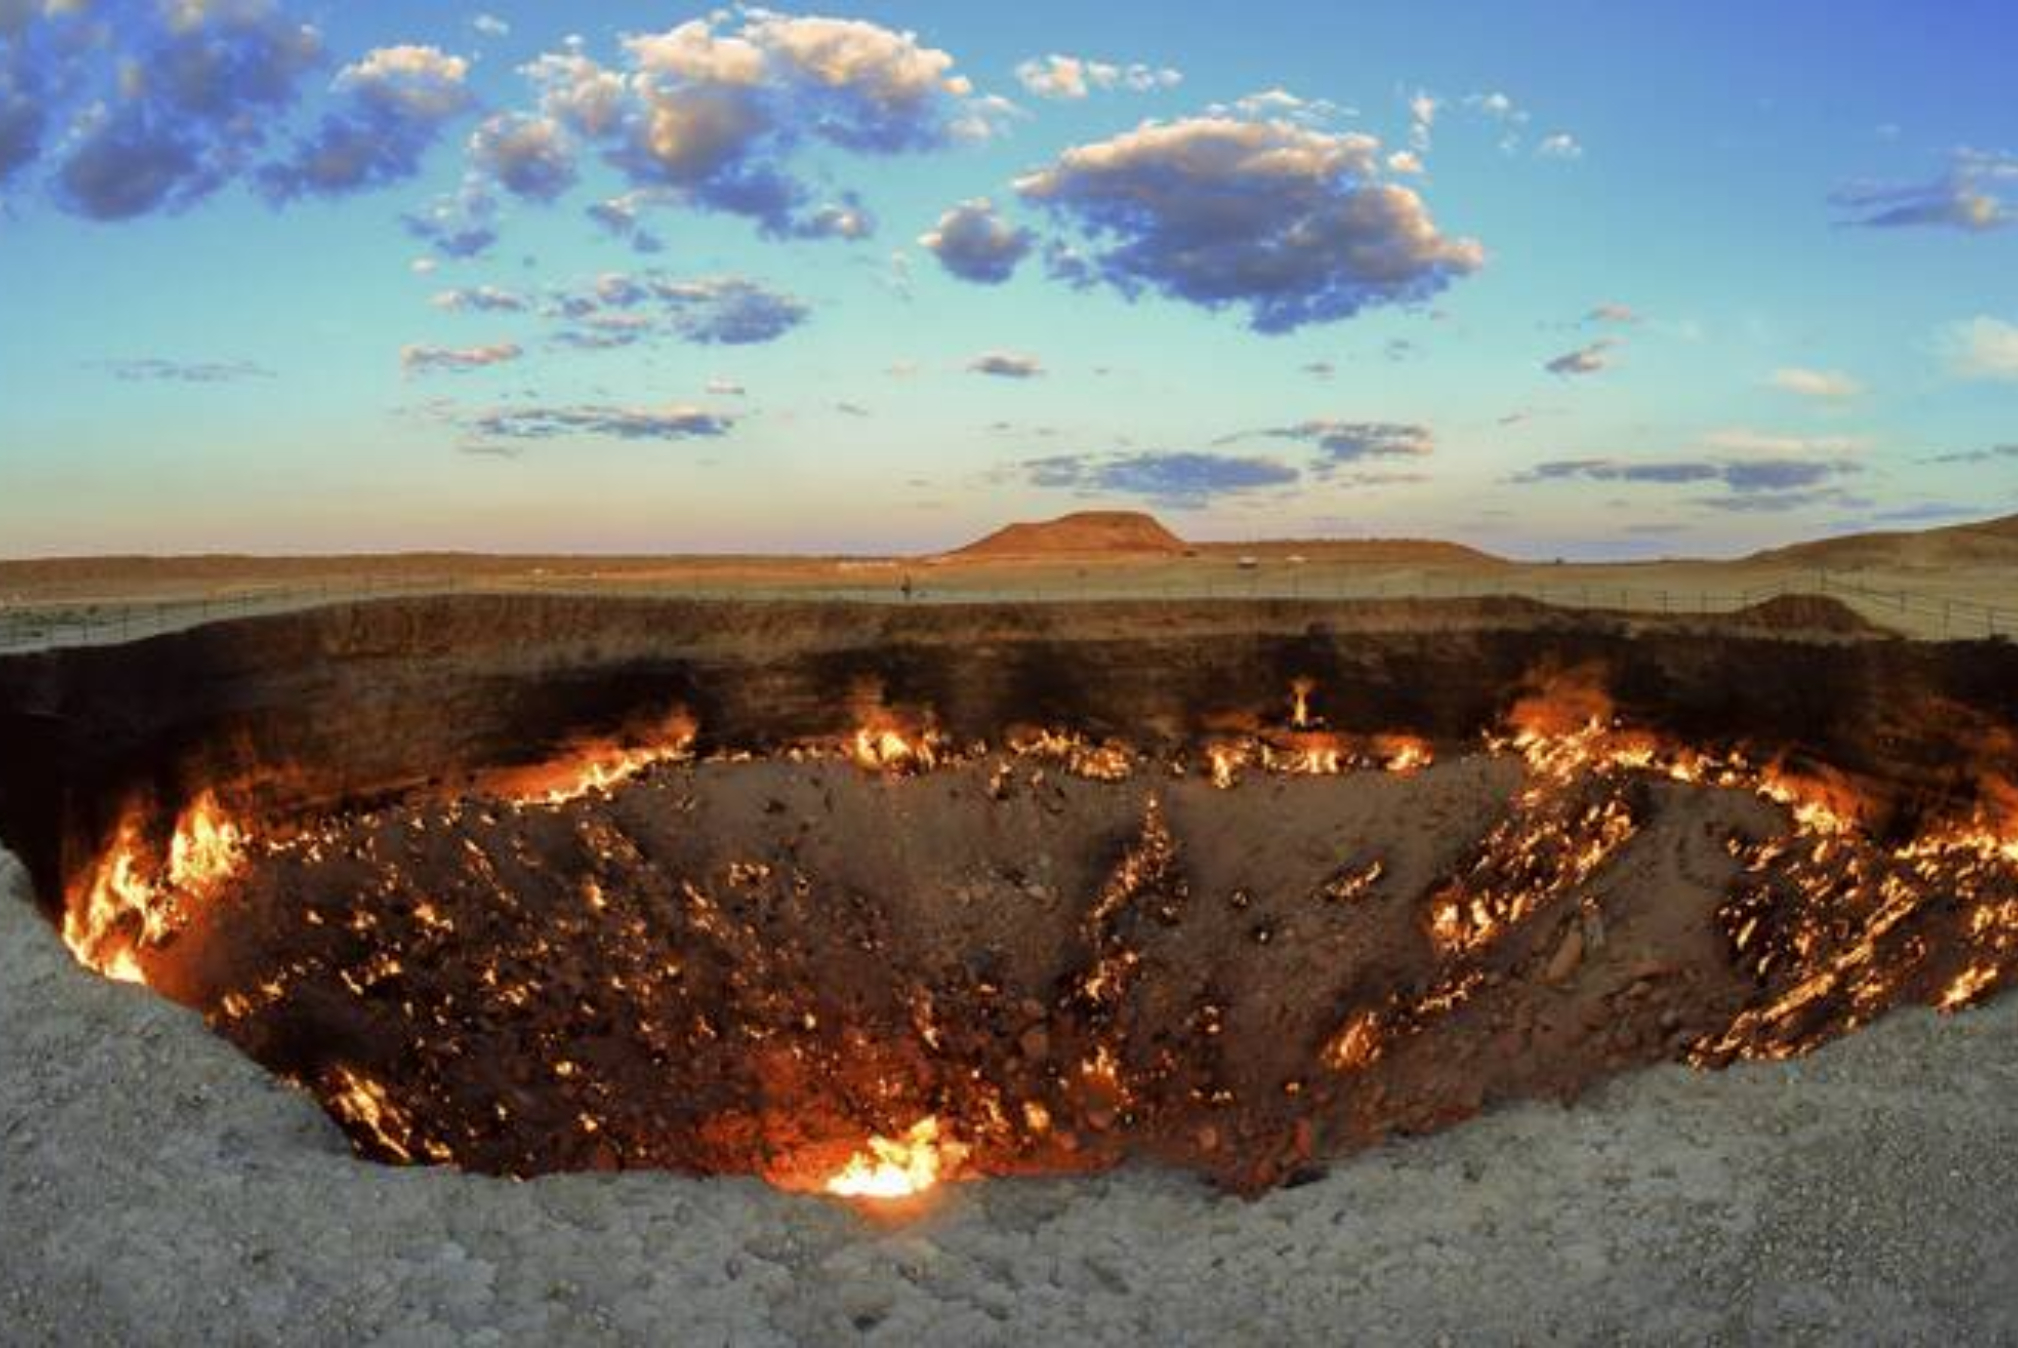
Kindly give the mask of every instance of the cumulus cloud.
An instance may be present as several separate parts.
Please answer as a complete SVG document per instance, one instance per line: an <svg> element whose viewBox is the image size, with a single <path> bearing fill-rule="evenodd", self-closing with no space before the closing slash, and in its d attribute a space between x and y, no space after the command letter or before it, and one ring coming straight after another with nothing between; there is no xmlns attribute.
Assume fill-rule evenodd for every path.
<svg viewBox="0 0 2018 1348"><path fill-rule="evenodd" d="M261 192L276 203L307 195L333 196L389 185L417 175L423 157L450 122L473 107L474 97L467 85L468 61L431 46L400 45L375 49L340 71L332 87L340 106L325 115L314 132L299 142L289 160L262 168L258 180Z"/></svg>
<svg viewBox="0 0 2018 1348"><path fill-rule="evenodd" d="M1031 354L1008 351L990 351L974 357L966 366L969 372L993 377L1026 380L1041 376L1045 371L1039 358Z"/></svg>
<svg viewBox="0 0 2018 1348"><path fill-rule="evenodd" d="M918 243L936 256L944 268L956 277L980 284L997 285L1008 281L1035 244L1029 230L1014 226L1002 218L991 199L977 198L957 205L942 216L934 229L921 236Z"/></svg>
<svg viewBox="0 0 2018 1348"><path fill-rule="evenodd" d="M158 358L104 360L97 365L117 379L127 382L168 382L194 384L215 384L273 377L273 371L251 361L186 361Z"/></svg>
<svg viewBox="0 0 2018 1348"><path fill-rule="evenodd" d="M1054 100L1083 100L1096 91L1124 90L1141 93L1172 89L1183 82L1182 72L1166 67L1154 67L1140 63L1118 64L1058 54L1023 61L1016 69L1017 78L1026 90L1037 97Z"/></svg>
<svg viewBox="0 0 2018 1348"><path fill-rule="evenodd" d="M1955 153L1946 172L1922 183L1864 182L1844 186L1830 196L1830 204L1843 214L1839 224L1850 227L1884 229L1930 227L1981 233L2008 227L2018 218L2018 155L1964 149Z"/></svg>
<svg viewBox="0 0 2018 1348"><path fill-rule="evenodd" d="M1042 488L1069 490L1081 495L1123 495L1141 497L1158 506L1195 510L1218 498L1292 486L1302 477L1294 466L1269 459L1200 452L1147 452L1061 455L1026 461L1020 467L1029 484Z"/></svg>
<svg viewBox="0 0 2018 1348"><path fill-rule="evenodd" d="M519 198L551 203L574 185L578 176L574 156L558 123L552 119L505 112L486 119L472 135L468 149L472 164L495 179L506 190Z"/></svg>
<svg viewBox="0 0 2018 1348"><path fill-rule="evenodd" d="M81 4L30 6L0 49L0 184L49 151L56 155L54 186L57 203L75 214L109 222L189 207L241 175L262 147L269 127L296 104L303 77L323 60L323 39L313 27L293 20L273 0L239 0L235 3L128 4L99 8ZM57 125L68 125L60 139L50 134Z"/></svg>
<svg viewBox="0 0 2018 1348"><path fill-rule="evenodd" d="M518 344L507 342L489 345L459 348L414 344L402 348L400 358L403 369L410 374L422 374L438 372L460 373L517 361L524 354Z"/></svg>
<svg viewBox="0 0 2018 1348"><path fill-rule="evenodd" d="M941 148L972 128L978 99L948 53L923 45L915 35L861 20L788 15L755 8L722 12L659 32L626 37L622 69L611 69L588 55L579 41L535 61L526 70L541 93L543 115L571 134L600 145L634 188L662 190L685 205L751 218L768 234L795 237L861 237L869 221L859 208L817 206L787 164L800 147L812 142L863 155L895 155Z"/></svg>
<svg viewBox="0 0 2018 1348"><path fill-rule="evenodd" d="M1619 344L1615 338L1604 338L1576 350L1566 353L1547 362L1544 368L1552 374L1568 377L1594 374L1610 367L1611 353Z"/></svg>
<svg viewBox="0 0 2018 1348"><path fill-rule="evenodd" d="M1845 401L1861 396L1864 386L1845 372L1790 367L1775 370L1768 380L1772 387L1801 397L1822 401Z"/></svg>
<svg viewBox="0 0 2018 1348"><path fill-rule="evenodd" d="M1408 188L1379 180L1379 143L1357 133L1331 134L1286 122L1209 117L1147 124L1109 140L1068 149L1052 166L1018 180L1016 190L1085 237L1091 274L1132 298L1146 289L1211 309L1244 306L1256 331L1283 334L1306 324L1342 320L1370 306L1424 300L1484 263L1480 244L1439 234L1420 196Z"/></svg>
<svg viewBox="0 0 2018 1348"><path fill-rule="evenodd" d="M1264 433L1272 437L1298 440L1314 445L1333 463L1359 462L1366 459L1425 457L1434 452L1435 438L1430 428L1417 424L1315 419Z"/></svg>
<svg viewBox="0 0 2018 1348"><path fill-rule="evenodd" d="M1942 336L1951 370L1961 378L2002 382L2018 382L2018 325L1987 316L1980 316L1971 320L1953 325Z"/></svg>

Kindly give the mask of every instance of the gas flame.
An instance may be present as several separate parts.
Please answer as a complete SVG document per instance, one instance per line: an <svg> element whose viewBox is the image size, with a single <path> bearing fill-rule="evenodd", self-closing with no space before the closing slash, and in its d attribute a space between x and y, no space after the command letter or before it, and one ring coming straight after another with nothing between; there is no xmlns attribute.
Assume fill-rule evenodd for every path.
<svg viewBox="0 0 2018 1348"><path fill-rule="evenodd" d="M247 839L242 829L226 817L213 794L205 791L182 814L169 844L167 870L150 878L144 873L146 846L140 814L131 811L120 824L111 848L99 863L81 894L73 897L64 915L62 938L78 962L112 980L143 985L147 980L137 957L142 949L162 947L187 924L191 902L208 898L243 867Z"/></svg>
<svg viewBox="0 0 2018 1348"><path fill-rule="evenodd" d="M556 759L533 766L492 773L481 784L481 789L521 805L561 806L592 794L605 794L661 763L690 761L698 729L696 722L683 711L675 711L633 745L605 739L578 742Z"/></svg>
<svg viewBox="0 0 2018 1348"><path fill-rule="evenodd" d="M915 1197L935 1187L944 1178L950 1178L967 1157L967 1147L943 1135L937 1116L925 1116L896 1140L876 1135L823 1185L826 1192L835 1196L887 1201Z"/></svg>
<svg viewBox="0 0 2018 1348"><path fill-rule="evenodd" d="M886 722L880 725L865 725L857 730L849 745L850 756L857 765L866 771L897 774L929 771L937 765L945 743L942 737L930 730L911 731Z"/></svg>
<svg viewBox="0 0 2018 1348"><path fill-rule="evenodd" d="M1299 730L1312 728L1314 724L1309 711L1309 698L1315 687L1315 682L1307 678L1297 678L1292 685L1292 706L1291 725Z"/></svg>

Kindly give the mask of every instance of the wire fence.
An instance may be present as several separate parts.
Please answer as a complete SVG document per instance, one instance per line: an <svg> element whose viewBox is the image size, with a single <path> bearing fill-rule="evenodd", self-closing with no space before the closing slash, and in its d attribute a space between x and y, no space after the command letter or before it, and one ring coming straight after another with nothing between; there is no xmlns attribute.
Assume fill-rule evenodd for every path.
<svg viewBox="0 0 2018 1348"><path fill-rule="evenodd" d="M916 573L879 584L837 584L799 578L778 583L674 583L568 576L447 576L345 577L309 584L245 587L149 600L81 599L65 603L0 602L0 652L120 644L220 621L390 600L457 595L515 595L750 604L833 603L876 605L995 603L1108 603L1226 601L1372 602L1525 599L1561 608L1672 616L1731 614L1787 596L1838 599L1873 622L1922 636L1961 639L2018 637L2018 608L1925 591L1877 588L1825 572L1801 573L1749 588L1639 584L1513 576L1413 574L1383 577L1277 569L1187 578L1133 577L1093 571L1065 578L1053 573L1021 583L971 583Z"/></svg>

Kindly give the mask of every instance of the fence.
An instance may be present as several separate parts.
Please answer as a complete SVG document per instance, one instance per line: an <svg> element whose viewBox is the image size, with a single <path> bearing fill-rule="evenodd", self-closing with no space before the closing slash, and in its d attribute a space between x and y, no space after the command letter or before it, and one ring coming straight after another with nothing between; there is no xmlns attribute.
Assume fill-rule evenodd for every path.
<svg viewBox="0 0 2018 1348"><path fill-rule="evenodd" d="M617 579L525 576L349 577L307 585L250 587L149 601L79 600L66 605L0 603L0 652L123 643L218 621L399 598L454 595L526 595L748 603L804 602L894 604L1293 600L1311 602L1419 601L1523 598L1563 608L1669 615L1724 615L1784 596L1820 596L1841 600L1873 621L1920 636L1962 639L2018 636L2018 609L1924 591L1876 588L1824 572L1804 572L1753 588L1731 589L1512 576L1412 574L1376 578L1283 568L1177 580L1092 571L1067 578L1051 572L1026 584L975 584L920 568L907 591L897 574L875 586L798 581L775 584L638 583Z"/></svg>

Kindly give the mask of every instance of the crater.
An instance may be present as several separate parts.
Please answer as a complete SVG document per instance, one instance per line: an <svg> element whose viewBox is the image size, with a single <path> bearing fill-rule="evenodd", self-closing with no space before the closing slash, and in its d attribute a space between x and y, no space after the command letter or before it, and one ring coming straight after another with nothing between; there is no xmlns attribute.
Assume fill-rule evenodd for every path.
<svg viewBox="0 0 2018 1348"><path fill-rule="evenodd" d="M900 1199L946 1180L1100 1170L1134 1158L1192 1169L1243 1193L1293 1181L1356 1149L1453 1124L1505 1100L1574 1097L1604 1077L1669 1060L1705 1067L1798 1054L1910 1002L1957 1010L1994 994L2018 965L2018 796L2011 791L2018 657L2002 643L1915 644L1885 638L1831 607L1674 622L1556 612L1527 602L860 607L467 598L381 602L202 628L137 644L0 660L0 839L22 856L80 965L189 1005L246 1054L316 1096L367 1158L517 1176L614 1168L757 1175L785 1188Z"/></svg>

